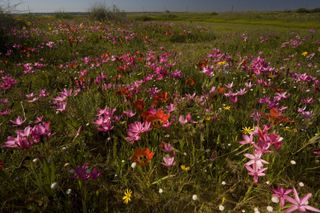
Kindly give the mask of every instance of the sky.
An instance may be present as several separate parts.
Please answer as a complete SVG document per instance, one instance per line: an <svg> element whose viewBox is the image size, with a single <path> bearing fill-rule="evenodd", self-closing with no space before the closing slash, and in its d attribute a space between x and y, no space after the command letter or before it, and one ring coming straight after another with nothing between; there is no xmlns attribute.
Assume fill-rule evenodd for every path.
<svg viewBox="0 0 320 213"><path fill-rule="evenodd" d="M29 12L55 12L59 11L72 12L83 12L88 11L88 9L96 4L105 4L110 7L115 5L122 10L129 12L164 11L168 10L171 11L210 12L214 11L219 12L232 10L237 11L260 10L264 11L277 10L285 10L301 8L313 8L320 7L320 0L17 0L14 2L20 1L21 3L17 9Z"/></svg>

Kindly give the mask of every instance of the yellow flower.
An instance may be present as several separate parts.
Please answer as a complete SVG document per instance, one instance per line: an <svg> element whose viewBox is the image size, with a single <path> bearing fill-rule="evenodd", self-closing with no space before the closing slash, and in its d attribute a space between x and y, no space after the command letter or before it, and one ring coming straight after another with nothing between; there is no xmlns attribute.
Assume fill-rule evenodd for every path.
<svg viewBox="0 0 320 213"><path fill-rule="evenodd" d="M308 55L308 52L306 51L301 54L305 57Z"/></svg>
<svg viewBox="0 0 320 213"><path fill-rule="evenodd" d="M220 65L224 65L228 62L224 61L220 61L216 64Z"/></svg>
<svg viewBox="0 0 320 213"><path fill-rule="evenodd" d="M127 205L131 200L132 195L132 191L130 189L126 189L124 192L124 195L122 199L123 199L123 203Z"/></svg>
<svg viewBox="0 0 320 213"><path fill-rule="evenodd" d="M251 134L254 130L254 128L249 127L246 127L242 128L242 133L245 134Z"/></svg>
<svg viewBox="0 0 320 213"><path fill-rule="evenodd" d="M190 169L190 167L185 165L181 165L180 167L184 172L188 172Z"/></svg>
<svg viewBox="0 0 320 213"><path fill-rule="evenodd" d="M229 111L231 110L231 106L227 105L224 105L223 108L224 110Z"/></svg>

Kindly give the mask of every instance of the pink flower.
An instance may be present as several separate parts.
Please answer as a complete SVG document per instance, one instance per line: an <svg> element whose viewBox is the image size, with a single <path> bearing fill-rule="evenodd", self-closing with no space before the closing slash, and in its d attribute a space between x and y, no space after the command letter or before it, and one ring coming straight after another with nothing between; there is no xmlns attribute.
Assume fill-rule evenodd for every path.
<svg viewBox="0 0 320 213"><path fill-rule="evenodd" d="M151 123L149 122L142 122L144 123L139 122L135 122L128 125L130 126L128 127L126 140L130 143L132 144L136 141L137 141L141 139L141 134L143 133L151 130Z"/></svg>
<svg viewBox="0 0 320 213"><path fill-rule="evenodd" d="M248 171L250 176L253 176L254 182L257 183L258 183L258 178L262 176L265 176L265 170L267 170L267 168L260 167L260 168L255 164L251 165L253 166L245 165L245 167Z"/></svg>
<svg viewBox="0 0 320 213"><path fill-rule="evenodd" d="M181 125L185 125L187 123L196 123L196 122L192 120L192 117L190 113L188 113L185 117L182 115L179 116L179 121Z"/></svg>
<svg viewBox="0 0 320 213"><path fill-rule="evenodd" d="M164 158L163 156L163 162L161 164L168 168L169 168L175 165L175 161L174 157L169 156L165 156Z"/></svg>
<svg viewBox="0 0 320 213"><path fill-rule="evenodd" d="M21 126L26 120L25 118L24 120L19 116L14 120L10 120L11 123L15 126Z"/></svg>
<svg viewBox="0 0 320 213"><path fill-rule="evenodd" d="M112 130L114 126L113 127L114 122L118 120L118 118L114 115L114 111L115 113L116 109L109 108L105 108L103 109L99 109L98 112L96 120L95 119L94 123L97 127L99 131L103 132L107 132Z"/></svg>
<svg viewBox="0 0 320 213"><path fill-rule="evenodd" d="M242 145L249 144L254 144L253 137L253 135L251 134L249 135L243 135L242 138L243 136L243 141L238 142Z"/></svg>
<svg viewBox="0 0 320 213"><path fill-rule="evenodd" d="M286 189L282 187L278 187L278 188L271 190L273 191L273 195L271 196L274 196L278 198L280 202L280 206L283 207L285 206L285 196L286 196L292 192L292 190L290 189Z"/></svg>
<svg viewBox="0 0 320 213"><path fill-rule="evenodd" d="M254 152L254 154L244 154L245 156L246 157L250 159L250 161L248 161L245 165L247 166L256 165L257 168L262 168L263 166L263 164L268 164L268 162L262 159L261 160L262 154L261 152Z"/></svg>
<svg viewBox="0 0 320 213"><path fill-rule="evenodd" d="M301 212L305 212L308 210L314 212L320 212L320 209L315 208L309 205L308 206L308 201L311 197L312 195L313 194L309 193L302 198L299 198L298 194L295 188L293 188L294 198L290 197L286 195L285 194L285 198L288 202L292 204L290 207L285 210L285 213L289 213L293 212L297 210Z"/></svg>

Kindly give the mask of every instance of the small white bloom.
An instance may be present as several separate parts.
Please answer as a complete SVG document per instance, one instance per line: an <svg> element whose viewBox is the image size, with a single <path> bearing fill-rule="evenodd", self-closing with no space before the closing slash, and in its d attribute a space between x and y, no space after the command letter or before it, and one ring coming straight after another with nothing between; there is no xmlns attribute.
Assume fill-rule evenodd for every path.
<svg viewBox="0 0 320 213"><path fill-rule="evenodd" d="M66 163L65 162L64 167L68 167L70 164L71 163Z"/></svg>
<svg viewBox="0 0 320 213"><path fill-rule="evenodd" d="M64 145L62 148L63 152L64 151L67 149Z"/></svg>
<svg viewBox="0 0 320 213"><path fill-rule="evenodd" d="M219 206L219 210L222 211L224 211L225 207L221 204Z"/></svg>
<svg viewBox="0 0 320 213"><path fill-rule="evenodd" d="M267 206L267 211L269 212L273 212L273 207L271 206Z"/></svg>
<svg viewBox="0 0 320 213"><path fill-rule="evenodd" d="M270 181L266 181L266 184L269 185L270 185Z"/></svg>
<svg viewBox="0 0 320 213"><path fill-rule="evenodd" d="M123 163L125 163L125 160L120 161Z"/></svg>
<svg viewBox="0 0 320 213"><path fill-rule="evenodd" d="M296 165L296 161L292 160L289 162L293 165Z"/></svg>
<svg viewBox="0 0 320 213"><path fill-rule="evenodd" d="M222 185L226 185L226 182L224 181L221 182Z"/></svg>
<svg viewBox="0 0 320 213"><path fill-rule="evenodd" d="M279 198L275 196L272 196L271 202L272 201L274 203L279 203Z"/></svg>
<svg viewBox="0 0 320 213"><path fill-rule="evenodd" d="M259 209L256 207L254 209L254 213L260 213Z"/></svg>
<svg viewBox="0 0 320 213"><path fill-rule="evenodd" d="M304 187L304 183L303 182L299 182L298 184L300 187Z"/></svg>
<svg viewBox="0 0 320 213"><path fill-rule="evenodd" d="M246 212L243 208L241 212L244 212L242 213Z"/></svg>
<svg viewBox="0 0 320 213"><path fill-rule="evenodd" d="M192 194L192 200L196 201L197 199L198 201L198 197L195 193L193 196Z"/></svg>
<svg viewBox="0 0 320 213"><path fill-rule="evenodd" d="M132 169L134 169L136 167L137 163L135 162L134 161L131 165Z"/></svg>
<svg viewBox="0 0 320 213"><path fill-rule="evenodd" d="M159 188L159 193L162 194L163 193L163 189L161 188Z"/></svg>
<svg viewBox="0 0 320 213"><path fill-rule="evenodd" d="M53 182L50 187L51 187L52 190L56 189L58 185L58 183L57 182Z"/></svg>
<svg viewBox="0 0 320 213"><path fill-rule="evenodd" d="M36 163L40 160L38 158L34 158L33 161L33 163Z"/></svg>
<svg viewBox="0 0 320 213"><path fill-rule="evenodd" d="M66 194L69 194L67 195L71 194L72 190L69 188L68 190L67 188Z"/></svg>

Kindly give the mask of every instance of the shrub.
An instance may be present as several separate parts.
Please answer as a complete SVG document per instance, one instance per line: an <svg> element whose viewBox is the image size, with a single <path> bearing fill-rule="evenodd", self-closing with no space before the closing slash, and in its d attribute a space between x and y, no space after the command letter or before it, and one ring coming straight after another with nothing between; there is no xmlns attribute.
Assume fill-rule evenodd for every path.
<svg viewBox="0 0 320 213"><path fill-rule="evenodd" d="M126 20L126 15L124 11L122 11L114 5L112 9L109 8L104 5L100 4L97 4L90 9L90 14L95 20L102 21L119 21L121 22Z"/></svg>

